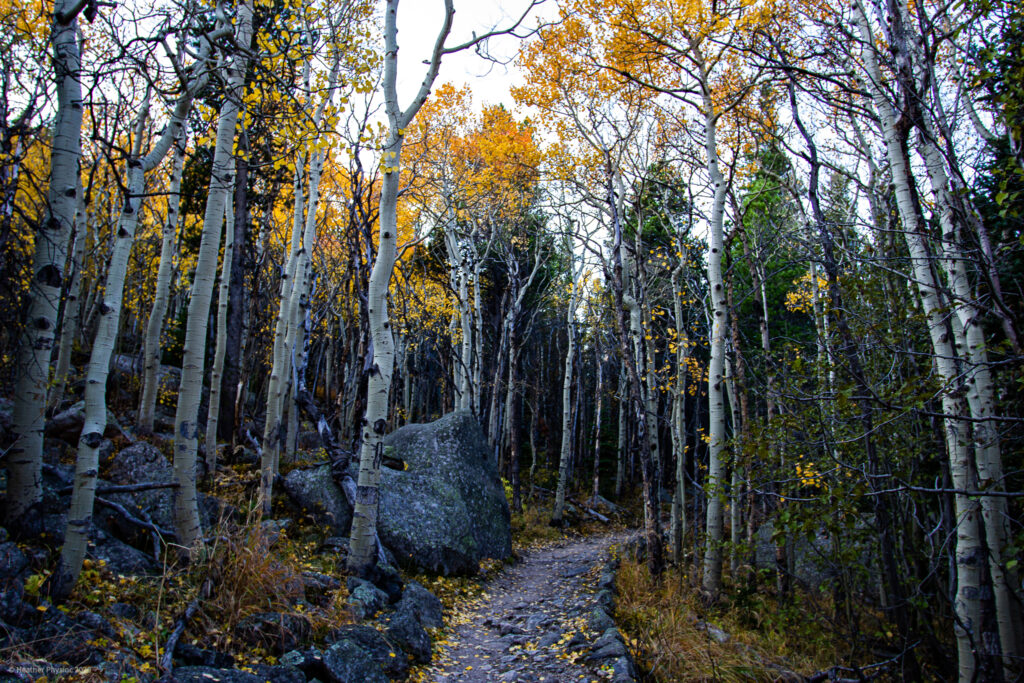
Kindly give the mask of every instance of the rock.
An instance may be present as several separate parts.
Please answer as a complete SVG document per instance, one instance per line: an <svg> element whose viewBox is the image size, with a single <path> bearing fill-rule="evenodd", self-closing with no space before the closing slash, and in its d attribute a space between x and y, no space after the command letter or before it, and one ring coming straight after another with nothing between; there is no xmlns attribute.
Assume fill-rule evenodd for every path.
<svg viewBox="0 0 1024 683"><path fill-rule="evenodd" d="M134 605L128 603L118 602L109 606L107 610L110 614L118 618L133 621L137 620L140 614L138 608Z"/></svg>
<svg viewBox="0 0 1024 683"><path fill-rule="evenodd" d="M241 620L235 627L235 635L244 642L251 645L261 645L278 655L296 648L298 644L308 638L311 630L310 622L304 617L299 615L273 612L265 612L252 615Z"/></svg>
<svg viewBox="0 0 1024 683"><path fill-rule="evenodd" d="M76 452L75 447L63 439L48 437L44 439L43 452L43 459L44 463L54 465L64 462L74 461Z"/></svg>
<svg viewBox="0 0 1024 683"><path fill-rule="evenodd" d="M290 519L269 519L261 521L260 525L268 548L274 546L280 539L282 533L286 533L292 522Z"/></svg>
<svg viewBox="0 0 1024 683"><path fill-rule="evenodd" d="M74 617L74 621L83 627L90 630L112 639L117 638L117 632L110 622L95 612L88 611L84 611L79 613Z"/></svg>
<svg viewBox="0 0 1024 683"><path fill-rule="evenodd" d="M159 679L164 683L266 683L267 679L252 673L226 668L216 668L205 666L185 666L175 668L172 675Z"/></svg>
<svg viewBox="0 0 1024 683"><path fill-rule="evenodd" d="M614 593L606 588L598 592L595 599L598 605L611 613L614 603Z"/></svg>
<svg viewBox="0 0 1024 683"><path fill-rule="evenodd" d="M406 652L411 655L417 663L429 663L432 654L430 637L424 629L410 605L406 605L404 608L397 610L391 620L386 633L388 639L398 645Z"/></svg>
<svg viewBox="0 0 1024 683"><path fill-rule="evenodd" d="M235 667L235 659L231 655L213 650L200 648L194 645L179 640L175 648L174 657L183 665L208 667L218 669L229 669Z"/></svg>
<svg viewBox="0 0 1024 683"><path fill-rule="evenodd" d="M324 652L323 661L325 672L332 683L388 683L388 679L369 653L350 640L343 640L332 645Z"/></svg>
<svg viewBox="0 0 1024 683"><path fill-rule="evenodd" d="M407 425L385 438L385 458L404 463L405 470L382 468L378 530L382 543L394 552L400 565L447 575L475 573L482 558L504 559L511 555L510 513L502 484L478 422L469 412L451 413L432 423Z"/></svg>
<svg viewBox="0 0 1024 683"><path fill-rule="evenodd" d="M296 438L296 448L300 451L314 451L318 449L322 446L322 442L319 433L315 431L304 430L299 432Z"/></svg>
<svg viewBox="0 0 1024 683"><path fill-rule="evenodd" d="M373 616L382 609L388 599L387 594L368 581L357 577L348 577L347 586L350 594L347 602L351 607L355 616L359 620L364 620Z"/></svg>
<svg viewBox="0 0 1024 683"><path fill-rule="evenodd" d="M289 472L284 478L283 486L290 498L300 509L313 515L318 524L327 525L334 534L347 535L351 528L352 510L339 487L334 482L329 464L314 467L295 469Z"/></svg>
<svg viewBox="0 0 1024 683"><path fill-rule="evenodd" d="M4 542L0 544L0 581L13 580L19 579L24 571L29 567L29 559L18 547L14 542Z"/></svg>
<svg viewBox="0 0 1024 683"><path fill-rule="evenodd" d="M103 653L89 642L103 636L73 620L56 608L50 607L42 615L42 620L34 627L26 629L27 638L36 654L51 661L66 662L74 667L100 662Z"/></svg>
<svg viewBox="0 0 1024 683"><path fill-rule="evenodd" d="M329 601L330 597L328 594L341 588L341 582L333 577L315 572L306 571L301 573L300 577L305 597L310 603L321 605Z"/></svg>
<svg viewBox="0 0 1024 683"><path fill-rule="evenodd" d="M615 622L608 612L602 607L598 606L593 609L590 614L589 621L590 627L596 631L603 632L611 628L615 628Z"/></svg>
<svg viewBox="0 0 1024 683"><path fill-rule="evenodd" d="M615 660L613 664L613 672L612 683L632 683L637 680L638 672L634 663L630 656L623 656Z"/></svg>
<svg viewBox="0 0 1024 683"><path fill-rule="evenodd" d="M443 626L443 609L441 601L433 594L416 581L409 581L398 604L398 609L403 609L406 605L415 612L421 624L426 628L439 628Z"/></svg>
<svg viewBox="0 0 1024 683"><path fill-rule="evenodd" d="M115 455L110 470L110 476L113 483L119 485L150 483L171 483L174 477L172 465L158 448L148 443L140 442L127 447ZM143 511L143 520L147 516L159 527L170 530L174 528L173 511L173 489L166 488L131 493L109 494L109 499L124 506L131 511ZM231 516L234 510L215 497L199 493L199 509L201 522L204 529L210 529L218 523L222 516ZM112 513L106 512L102 516L117 537L133 545L143 546L149 543L149 533L120 519Z"/></svg>
<svg viewBox="0 0 1024 683"><path fill-rule="evenodd" d="M719 643L724 643L731 639L729 635L721 629L700 619L696 625L698 629L705 631L708 635Z"/></svg>
<svg viewBox="0 0 1024 683"><path fill-rule="evenodd" d="M159 573L159 568L153 558L139 550L101 532L96 530L97 540L87 548L87 556L93 559L104 561L108 570L115 574L132 575L149 575Z"/></svg>
<svg viewBox="0 0 1024 683"><path fill-rule="evenodd" d="M591 648L591 653L586 659L597 662L609 659L615 659L628 656L628 652L623 639L617 628L613 628L605 631L599 639L595 642Z"/></svg>
<svg viewBox="0 0 1024 683"><path fill-rule="evenodd" d="M0 620L0 651L5 651L25 642L25 635L23 630L4 622L3 620ZM4 680L1 676L0 681ZM3 669L0 669L1 674Z"/></svg>
<svg viewBox="0 0 1024 683"><path fill-rule="evenodd" d="M273 666L265 665L256 665L254 668L261 680L271 683L306 683L307 679L304 673L299 669L295 667L283 665L277 665Z"/></svg>
<svg viewBox="0 0 1024 683"><path fill-rule="evenodd" d="M79 401L67 409L57 414L51 419L46 421L45 436L62 439L73 446L77 445L85 420L85 401ZM108 407L106 426L103 433L103 437L110 438L124 435L123 431L116 418Z"/></svg>
<svg viewBox="0 0 1024 683"><path fill-rule="evenodd" d="M392 644L378 631L372 627L360 625L344 625L330 632L324 641L332 644L344 641L349 641L367 653L376 664L391 678L403 679L408 675L409 669L408 659L400 649Z"/></svg>

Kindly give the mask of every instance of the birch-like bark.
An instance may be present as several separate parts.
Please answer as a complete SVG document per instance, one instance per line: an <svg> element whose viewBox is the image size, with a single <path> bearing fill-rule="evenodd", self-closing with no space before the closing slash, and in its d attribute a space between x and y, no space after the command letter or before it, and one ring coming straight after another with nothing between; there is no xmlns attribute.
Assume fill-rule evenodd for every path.
<svg viewBox="0 0 1024 683"><path fill-rule="evenodd" d="M672 559L677 565L681 564L686 533L686 455L685 412L686 379L689 341L683 331L683 294L681 281L685 261L684 252L680 244L680 263L673 271L671 281L672 285L675 326L675 338L676 372L673 384L671 430L672 447L676 462L675 477L675 491L673 496L670 520L670 532Z"/></svg>
<svg viewBox="0 0 1024 683"><path fill-rule="evenodd" d="M56 0L50 29L58 101L50 159L50 172L45 213L37 231L29 291L28 316L22 332L17 359L19 375L15 386L12 425L15 441L6 457L8 474L5 516L6 526L16 529L42 499L41 481L44 417L50 370L50 358L55 340L56 324L67 247L75 217L79 180L79 162L81 151L82 99L79 46L77 39L77 15L82 6L72 0Z"/></svg>
<svg viewBox="0 0 1024 683"><path fill-rule="evenodd" d="M183 133L174 143L174 154L171 180L167 202L167 213L163 227L154 301L147 324L144 342L144 373L136 424L137 433L144 434L152 433L156 401L158 397L161 350L161 339L168 307L179 220L180 194L184 164L185 148L185 137Z"/></svg>
<svg viewBox="0 0 1024 683"><path fill-rule="evenodd" d="M209 400L205 439L206 445L206 474L211 477L216 471L218 454L217 449L218 424L221 402L220 398L225 359L227 336L228 302L232 273L233 258L235 246L234 240L235 230L234 221L233 192L227 192L224 205L225 232L216 319L216 338L213 367L211 372Z"/></svg>
<svg viewBox="0 0 1024 683"><path fill-rule="evenodd" d="M78 444L75 478L59 565L53 576L51 593L56 600L64 600L69 595L80 572L92 523L96 481L98 477L98 451L107 423L106 386L110 363L118 332L128 262L145 190L144 179L145 166L140 157L149 110L149 92L147 92L135 128L131 154L127 163L127 186L100 308L100 316L88 366L84 399L84 422Z"/></svg>
<svg viewBox="0 0 1024 683"><path fill-rule="evenodd" d="M626 419L628 388L625 372L620 370L618 389L618 431L615 494L617 500L622 498L625 484L627 440L627 426Z"/></svg>
<svg viewBox="0 0 1024 683"><path fill-rule="evenodd" d="M382 160L383 177L380 197L378 251L371 271L367 301L373 355L369 363L366 410L361 424L362 436L359 471L352 523L348 569L355 574L364 575L374 567L377 554L376 536L381 462L383 457L383 439L387 426L387 414L394 360L394 338L388 315L387 293L395 262L397 246L397 208L404 132L426 100L436 78L442 56L446 53L445 42L450 31L454 14L453 0L445 0L445 18L433 48L426 75L412 103L404 110L400 109L397 90L397 20L398 0L386 0L384 35L385 44L383 86L388 129Z"/></svg>
<svg viewBox="0 0 1024 683"><path fill-rule="evenodd" d="M79 182L75 226L75 234L72 255L67 267L70 272L70 279L64 304L64 310L53 386L48 401L51 410L58 410L63 399L70 370L70 359L72 354L74 338L78 331L80 310L79 301L81 295L82 281L81 276L88 224L83 186Z"/></svg>
<svg viewBox="0 0 1024 683"><path fill-rule="evenodd" d="M708 390L709 410L709 462L707 484L706 542L703 567L702 588L709 597L715 597L721 589L723 521L725 419L723 391L726 320L726 301L722 267L722 256L724 240L723 218L726 195L726 181L720 170L717 152L717 119L705 75L703 93L705 147L709 175L714 192L709 224L709 247L707 271L710 290L712 326L711 334Z"/></svg>
<svg viewBox="0 0 1024 683"><path fill-rule="evenodd" d="M244 80L248 59L240 53L233 55L225 70L227 84L224 101L219 113L209 189L199 250L189 303L179 395L175 419L174 476L177 487L174 491L174 521L178 542L184 551L191 553L202 540L196 485L196 458L198 447L198 414L205 361L207 328L226 200L234 185L233 149L237 122L244 90ZM242 0L236 8L235 25L235 43L245 49L252 43L252 0Z"/></svg>
<svg viewBox="0 0 1024 683"><path fill-rule="evenodd" d="M944 432L954 488L972 491L978 485L971 464L968 443L969 425L961 418L967 411L955 347L945 320L945 306L941 298L912 186L912 178L906 147L905 133L901 134L895 110L889 99L875 52L874 36L864 6L858 0L853 16L862 42L862 57L875 110L880 120L891 170L897 205L920 299L926 318L938 376L943 383L941 398L944 415ZM982 583L981 573L986 561L984 548L980 542L980 503L963 494L954 496L956 516L956 593L954 604L957 619L954 629L957 642L959 679L964 683L975 680L978 668L975 645L980 636L980 594Z"/></svg>
<svg viewBox="0 0 1024 683"><path fill-rule="evenodd" d="M563 515L569 475L569 468L572 455L572 430L571 426L572 406L572 394L576 340L576 310L580 297L580 286L582 278L583 264L582 259L573 272L572 287L566 313L566 326L568 343L565 356L562 395L562 433L559 464L559 473L554 504L550 521L553 526L561 526L563 522Z"/></svg>
<svg viewBox="0 0 1024 683"><path fill-rule="evenodd" d="M602 356L599 341L595 338L595 362L596 384L595 389L594 442L593 475L592 497L595 506L599 495L600 473L600 459L601 445L600 441L601 425L601 413L603 392Z"/></svg>

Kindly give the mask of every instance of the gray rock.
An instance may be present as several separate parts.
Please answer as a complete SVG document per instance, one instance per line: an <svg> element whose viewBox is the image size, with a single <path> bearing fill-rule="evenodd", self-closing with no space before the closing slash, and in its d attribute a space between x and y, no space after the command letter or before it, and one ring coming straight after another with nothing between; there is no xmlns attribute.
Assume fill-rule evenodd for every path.
<svg viewBox="0 0 1024 683"><path fill-rule="evenodd" d="M333 643L348 641L354 644L368 654L375 663L391 678L404 679L409 673L409 662L401 649L390 642L378 631L372 627L360 625L345 625L331 631L326 638L326 642Z"/></svg>
<svg viewBox="0 0 1024 683"><path fill-rule="evenodd" d="M209 667L219 669L229 669L235 666L235 658L228 654L214 650L201 648L180 640L175 647L174 656L182 665Z"/></svg>
<svg viewBox="0 0 1024 683"><path fill-rule="evenodd" d="M307 571L300 574L300 579L302 583L304 595L309 602L316 604L322 604L330 600L329 593L338 590L341 586L340 581L331 576L315 572Z"/></svg>
<svg viewBox="0 0 1024 683"><path fill-rule="evenodd" d="M147 575L159 573L159 568L152 557L133 547L97 530L95 534L97 540L87 548L87 554L91 559L103 560L106 564L107 569L116 574L133 575Z"/></svg>
<svg viewBox="0 0 1024 683"><path fill-rule="evenodd" d="M29 560L27 556L12 542L0 543L0 581L10 580L14 580L18 579L24 570L28 568Z"/></svg>
<svg viewBox="0 0 1024 683"><path fill-rule="evenodd" d="M169 682L180 683L264 683L267 679L254 674L234 669L220 668L214 668L206 666L186 666L175 668L172 676L161 679Z"/></svg>
<svg viewBox="0 0 1024 683"><path fill-rule="evenodd" d="M387 594L368 581L355 577L349 577L347 584L350 593L348 603L357 619L364 620L373 616L382 609L387 602Z"/></svg>
<svg viewBox="0 0 1024 683"><path fill-rule="evenodd" d="M606 588L598 592L595 599L598 605L610 612L613 608L614 602L614 593Z"/></svg>
<svg viewBox="0 0 1024 683"><path fill-rule="evenodd" d="M79 401L67 409L57 414L51 419L46 421L45 432L46 436L61 439L70 444L77 445L85 420L85 406L84 401ZM124 434L122 429L113 413L108 408L106 425L103 433L103 437L110 438Z"/></svg>
<svg viewBox="0 0 1024 683"><path fill-rule="evenodd" d="M595 642L591 648L592 652L587 658L592 661L599 661L618 658L628 656L628 652L623 639L618 629L613 628L605 631L599 639Z"/></svg>
<svg viewBox="0 0 1024 683"><path fill-rule="evenodd" d="M405 470L383 468L380 490L380 515L378 529L383 544L393 551L400 565L447 575L475 573L482 558L504 559L511 555L510 513L496 465L490 456L484 435L476 419L468 412L451 413L432 423L403 426L385 439L385 457L404 463Z"/></svg>
<svg viewBox="0 0 1024 683"><path fill-rule="evenodd" d="M283 486L290 498L301 510L312 514L317 523L327 525L333 534L347 535L351 528L352 510L339 487L334 482L329 464L314 467L294 469L284 477Z"/></svg>
<svg viewBox="0 0 1024 683"><path fill-rule="evenodd" d="M323 661L325 672L332 683L388 683L388 679L369 653L350 640L343 640L332 645L324 652Z"/></svg>
<svg viewBox="0 0 1024 683"><path fill-rule="evenodd" d="M110 472L111 482L118 485L149 483L171 483L174 477L172 465L158 448L146 442L140 442L123 449L113 457ZM141 511L143 519L147 516L159 527L170 530L174 528L173 511L173 489L167 488L130 493L108 494L111 500L124 506L131 511ZM110 512L103 513L103 519L117 537L133 545L142 546L149 543L149 534L121 520ZM214 497L199 493L200 520L204 529L209 529L223 517L233 515L231 508Z"/></svg>
<svg viewBox="0 0 1024 683"><path fill-rule="evenodd" d="M443 609L441 601L433 594L416 581L409 581L398 604L398 609L402 609L406 605L413 609L422 625L426 628L439 628L443 626Z"/></svg>
<svg viewBox="0 0 1024 683"><path fill-rule="evenodd" d="M432 654L430 637L424 629L411 607L407 606L396 611L389 624L386 634L389 640L400 646L404 651L411 655L417 663L428 663L431 659Z"/></svg>
<svg viewBox="0 0 1024 683"><path fill-rule="evenodd" d="M272 612L266 612L252 615L241 620L235 627L235 635L244 642L251 645L261 645L279 655L287 651L295 649L298 644L309 637L311 627L308 620L300 615Z"/></svg>
<svg viewBox="0 0 1024 683"><path fill-rule="evenodd" d="M590 625L593 630L603 632L616 626L615 622L607 610L599 606L593 609L590 614L589 621Z"/></svg>
<svg viewBox="0 0 1024 683"><path fill-rule="evenodd" d="M613 664L613 672L612 683L632 683L637 680L638 672L634 663L630 656L623 656L615 660Z"/></svg>

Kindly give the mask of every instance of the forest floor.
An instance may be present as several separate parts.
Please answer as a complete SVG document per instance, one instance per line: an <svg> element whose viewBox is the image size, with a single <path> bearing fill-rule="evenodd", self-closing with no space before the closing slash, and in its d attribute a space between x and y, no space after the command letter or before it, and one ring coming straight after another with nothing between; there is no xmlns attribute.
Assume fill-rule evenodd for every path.
<svg viewBox="0 0 1024 683"><path fill-rule="evenodd" d="M454 628L443 640L435 643L435 663L419 672L421 681L481 683L495 681L531 683L540 682L598 681L611 677L611 669L586 661L595 634L589 633L588 616L595 605L596 583L612 546L629 540L634 531L617 531L612 533L572 538L522 552L520 561L504 570L485 584L483 591L472 604L453 619Z"/></svg>

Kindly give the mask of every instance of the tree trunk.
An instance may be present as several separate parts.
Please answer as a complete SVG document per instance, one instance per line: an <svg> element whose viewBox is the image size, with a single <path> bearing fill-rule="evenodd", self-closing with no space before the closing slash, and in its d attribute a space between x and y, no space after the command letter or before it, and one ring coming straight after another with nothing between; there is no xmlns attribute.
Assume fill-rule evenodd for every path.
<svg viewBox="0 0 1024 683"><path fill-rule="evenodd" d="M146 326L143 355L144 361L144 373L136 424L138 434L152 433L155 407L158 397L161 354L161 339L167 313L178 230L180 197L185 151L185 139L183 130L181 137L175 140L171 181L167 203L167 215L163 224L161 246L153 306Z"/></svg>
<svg viewBox="0 0 1024 683"><path fill-rule="evenodd" d="M51 36L58 102L50 161L50 172L45 213L37 231L29 292L28 317L22 331L17 358L18 378L15 386L12 425L15 442L7 455L8 473L5 522L10 529L19 528L42 499L41 476L44 420L51 354L55 340L56 322L67 246L75 217L79 180L79 160L81 152L82 101L79 47L77 37L77 8L73 0L57 0L54 7Z"/></svg>
<svg viewBox="0 0 1024 683"><path fill-rule="evenodd" d="M723 375L725 350L726 310L725 292L721 266L724 240L723 219L726 190L726 182L720 170L717 152L716 116L709 90L704 87L705 143L709 176L714 189L714 194L709 229L709 247L707 271L710 290L712 324L708 388L709 412L709 460L707 486L706 540L702 584L702 589L709 598L715 598L721 589L723 524L725 417L723 394Z"/></svg>
<svg viewBox="0 0 1024 683"><path fill-rule="evenodd" d="M236 125L244 92L244 77L248 60L237 52L226 69L227 86L224 100L219 113L211 175L200 246L189 304L178 402L175 419L174 474L177 485L174 494L174 522L179 545L190 554L202 540L196 486L196 458L198 447L198 414L205 366L206 342L213 283L217 265L220 238L227 195L233 188L234 175L233 152ZM250 44L252 33L252 0L244 0L237 7L235 44L247 49Z"/></svg>

